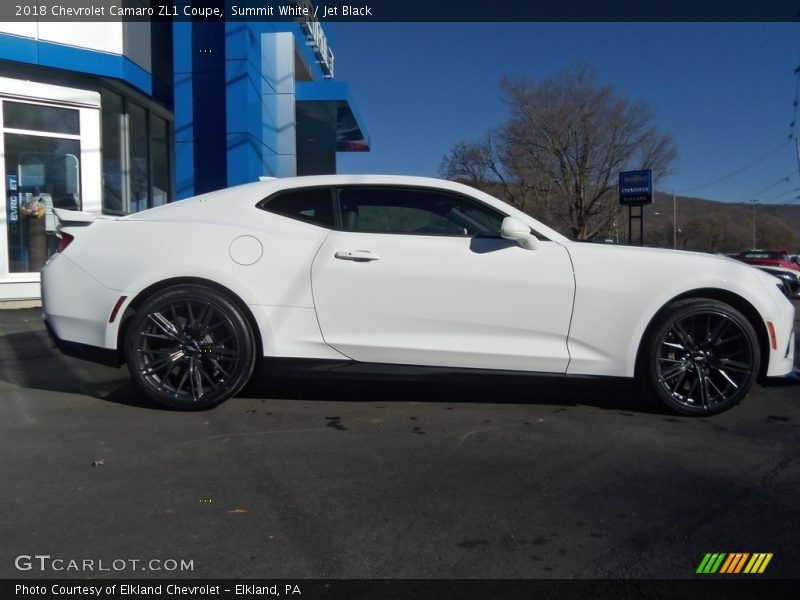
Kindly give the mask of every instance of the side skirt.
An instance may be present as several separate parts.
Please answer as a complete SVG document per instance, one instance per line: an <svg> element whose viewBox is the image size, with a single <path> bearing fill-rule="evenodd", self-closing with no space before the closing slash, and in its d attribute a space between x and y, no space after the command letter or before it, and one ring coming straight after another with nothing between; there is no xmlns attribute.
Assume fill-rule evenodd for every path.
<svg viewBox="0 0 800 600"><path fill-rule="evenodd" d="M379 363L371 363L343 360L261 357L256 367L257 373L262 376L275 377L323 378L340 376L348 378L370 380L439 381L447 381L453 379L499 377L523 380L541 380L552 384L559 381L582 382L630 383L634 379L614 376L570 375L559 373L537 372L509 370L410 365Z"/></svg>

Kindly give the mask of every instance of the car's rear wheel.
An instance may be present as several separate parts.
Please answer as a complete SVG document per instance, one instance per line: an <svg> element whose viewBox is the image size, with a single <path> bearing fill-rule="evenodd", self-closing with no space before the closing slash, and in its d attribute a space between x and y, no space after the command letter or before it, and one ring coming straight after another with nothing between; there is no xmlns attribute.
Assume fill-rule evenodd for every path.
<svg viewBox="0 0 800 600"><path fill-rule="evenodd" d="M748 393L759 372L761 354L756 332L747 318L731 306L715 300L694 299L677 302L666 308L646 339L640 355L640 370L651 393L659 400L673 410L686 415L713 415L727 410L742 400Z"/></svg>
<svg viewBox="0 0 800 600"><path fill-rule="evenodd" d="M126 359L132 379L145 394L157 402L168 407L186 410L206 409L217 405L239 392L251 376L255 360L255 344L252 329L239 307L224 295L212 289L197 285L179 285L159 291L143 303L132 318L127 330L125 342Z"/></svg>

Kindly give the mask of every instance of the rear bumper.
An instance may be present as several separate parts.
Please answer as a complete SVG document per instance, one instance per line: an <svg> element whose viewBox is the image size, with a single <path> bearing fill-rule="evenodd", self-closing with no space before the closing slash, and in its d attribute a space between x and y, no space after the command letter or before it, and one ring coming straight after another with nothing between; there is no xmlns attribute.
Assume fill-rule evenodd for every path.
<svg viewBox="0 0 800 600"><path fill-rule="evenodd" d="M112 354L116 354L116 325L109 324L109 316L121 293L103 285L66 256L62 254L55 254L42 269L41 276L43 311L48 330L59 348L66 354L74 355L78 348L93 348L109 350ZM87 351L81 354L94 355L93 351Z"/></svg>
<svg viewBox="0 0 800 600"><path fill-rule="evenodd" d="M123 363L117 351L112 349L103 348L82 343L66 341L58 337L55 331L48 321L44 316L44 323L50 338L58 349L65 355L113 367L118 367Z"/></svg>

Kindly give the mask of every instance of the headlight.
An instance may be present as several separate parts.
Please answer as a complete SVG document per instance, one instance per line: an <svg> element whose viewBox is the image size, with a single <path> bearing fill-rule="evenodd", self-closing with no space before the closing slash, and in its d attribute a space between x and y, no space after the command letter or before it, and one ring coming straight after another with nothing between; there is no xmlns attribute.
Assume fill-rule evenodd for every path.
<svg viewBox="0 0 800 600"><path fill-rule="evenodd" d="M791 287L789 283L781 278L778 278L781 280L776 285L783 294L787 299L791 299L792 293Z"/></svg>

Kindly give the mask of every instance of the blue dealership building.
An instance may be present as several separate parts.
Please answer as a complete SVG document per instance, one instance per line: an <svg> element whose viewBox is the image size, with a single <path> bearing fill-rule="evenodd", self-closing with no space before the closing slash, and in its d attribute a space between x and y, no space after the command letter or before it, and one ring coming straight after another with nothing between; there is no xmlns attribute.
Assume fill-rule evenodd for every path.
<svg viewBox="0 0 800 600"><path fill-rule="evenodd" d="M0 302L39 300L39 270L56 246L54 206L121 216L213 190L257 180L261 176L281 177L336 172L336 152L369 150L369 138L347 84L335 79L335 61L327 30L317 21L257 22L195 21L0 22L0 175L5 186L0 198Z"/></svg>

